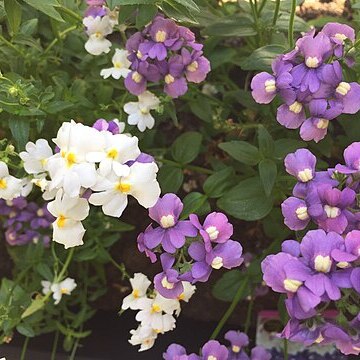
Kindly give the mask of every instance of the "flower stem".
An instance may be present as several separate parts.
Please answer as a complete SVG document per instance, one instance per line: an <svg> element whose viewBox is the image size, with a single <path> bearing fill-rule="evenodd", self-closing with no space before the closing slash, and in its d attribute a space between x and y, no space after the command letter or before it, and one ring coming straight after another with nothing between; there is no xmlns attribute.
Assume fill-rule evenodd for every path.
<svg viewBox="0 0 360 360"><path fill-rule="evenodd" d="M55 360L56 358L57 349L59 337L59 332L58 329L55 333L53 345L52 349L51 356L50 360Z"/></svg>
<svg viewBox="0 0 360 360"><path fill-rule="evenodd" d="M291 10L289 23L288 40L290 48L293 48L294 46L294 26L296 7L296 0L292 0L292 5Z"/></svg>
<svg viewBox="0 0 360 360"><path fill-rule="evenodd" d="M284 356L284 360L288 360L288 340L286 339L284 339L284 345L283 350Z"/></svg>
<svg viewBox="0 0 360 360"><path fill-rule="evenodd" d="M60 282L64 276L71 261L75 250L75 247L72 247L69 252L66 259L63 267L60 273L56 278L54 281L56 283Z"/></svg>
<svg viewBox="0 0 360 360"><path fill-rule="evenodd" d="M122 274L122 278L125 279L125 278L129 279L130 277L126 270L126 268L124 264L122 262L121 264L117 263L115 259L109 254L108 253L109 260Z"/></svg>
<svg viewBox="0 0 360 360"><path fill-rule="evenodd" d="M24 343L22 349L21 353L20 360L25 360L25 356L26 354L29 341L30 338L29 337L25 337Z"/></svg>
<svg viewBox="0 0 360 360"><path fill-rule="evenodd" d="M255 299L255 296L251 295L251 298L248 305L247 314L244 328L244 332L247 333L248 333L251 323L251 317L254 303Z"/></svg>
<svg viewBox="0 0 360 360"><path fill-rule="evenodd" d="M231 315L235 309L242 297L244 291L247 285L248 281L246 278L240 285L236 293L232 302L228 308L219 322L217 326L211 335L210 339L216 339L224 325L225 325L228 319Z"/></svg>
<svg viewBox="0 0 360 360"><path fill-rule="evenodd" d="M48 53L52 48L59 40L64 38L66 34L76 29L77 29L77 25L73 25L75 26L72 26L59 33L59 36L52 41L44 51L44 55Z"/></svg>
<svg viewBox="0 0 360 360"><path fill-rule="evenodd" d="M80 22L82 22L83 18L78 14L72 10L71 10L68 8L64 6L61 6L59 7L60 11L61 11L73 18Z"/></svg>
<svg viewBox="0 0 360 360"><path fill-rule="evenodd" d="M280 0L276 0L276 2L274 14L272 24L273 28L274 28L277 22L278 16L279 16L280 4Z"/></svg>

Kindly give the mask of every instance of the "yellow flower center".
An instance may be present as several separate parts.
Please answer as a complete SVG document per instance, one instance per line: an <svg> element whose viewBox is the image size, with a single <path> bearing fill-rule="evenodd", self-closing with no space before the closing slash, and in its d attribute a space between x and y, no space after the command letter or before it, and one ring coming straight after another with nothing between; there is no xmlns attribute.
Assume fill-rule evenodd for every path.
<svg viewBox="0 0 360 360"><path fill-rule="evenodd" d="M65 225L66 221L66 217L62 214L60 214L59 218L58 216L56 223L57 221L57 225L59 228L63 228Z"/></svg>
<svg viewBox="0 0 360 360"><path fill-rule="evenodd" d="M0 189L1 189L3 190L7 188L7 180L6 182L5 178L1 178L0 181Z"/></svg>
<svg viewBox="0 0 360 360"><path fill-rule="evenodd" d="M146 115L150 113L150 111L146 108L141 108L140 110L141 114Z"/></svg>
<svg viewBox="0 0 360 360"><path fill-rule="evenodd" d="M160 30L155 34L155 38L156 42L163 42L167 39L166 38L167 33L165 31L161 30Z"/></svg>
<svg viewBox="0 0 360 360"><path fill-rule="evenodd" d="M235 353L239 353L241 349L239 346L235 345L233 346L232 347L232 351Z"/></svg>
<svg viewBox="0 0 360 360"><path fill-rule="evenodd" d="M151 308L151 313L157 313L161 312L161 307L157 304L153 304Z"/></svg>
<svg viewBox="0 0 360 360"><path fill-rule="evenodd" d="M337 267L343 269L348 267L349 265L349 263L345 261L343 262L338 262L336 265Z"/></svg>
<svg viewBox="0 0 360 360"><path fill-rule="evenodd" d="M317 128L320 129L326 129L328 128L329 120L325 119L322 118L321 120L320 118L316 125Z"/></svg>
<svg viewBox="0 0 360 360"><path fill-rule="evenodd" d="M315 340L315 343L319 344L320 343L324 340L324 338L320 333L319 337Z"/></svg>
<svg viewBox="0 0 360 360"><path fill-rule="evenodd" d="M114 62L114 67L117 69L121 69L123 66L124 65L120 62Z"/></svg>
<svg viewBox="0 0 360 360"><path fill-rule="evenodd" d="M315 269L319 272L328 273L330 270L332 265L332 261L329 256L327 256L317 255L314 262L315 266Z"/></svg>
<svg viewBox="0 0 360 360"><path fill-rule="evenodd" d="M127 183L123 183L119 182L115 185L115 190L116 190L122 193L128 193L130 191L131 187L131 185Z"/></svg>
<svg viewBox="0 0 360 360"><path fill-rule="evenodd" d="M302 108L302 104L296 101L291 105L289 106L289 110L294 113L297 114L301 112Z"/></svg>
<svg viewBox="0 0 360 360"><path fill-rule="evenodd" d="M303 284L301 281L290 279L285 279L283 283L284 284L284 288L288 291L293 293L297 292L298 288Z"/></svg>
<svg viewBox="0 0 360 360"><path fill-rule="evenodd" d="M174 82L175 80L175 78L170 74L168 74L166 75L164 81L165 79L166 84L170 84Z"/></svg>
<svg viewBox="0 0 360 360"><path fill-rule="evenodd" d="M47 159L41 159L40 162L43 167L46 165L47 161Z"/></svg>
<svg viewBox="0 0 360 360"><path fill-rule="evenodd" d="M205 229L205 230L208 234L211 240L216 240L219 234L219 232L215 226L210 226Z"/></svg>
<svg viewBox="0 0 360 360"><path fill-rule="evenodd" d="M135 289L134 289L132 293L132 294L135 299L138 298L139 298L139 290Z"/></svg>
<svg viewBox="0 0 360 360"><path fill-rule="evenodd" d="M173 215L169 214L170 215L165 215L161 217L160 221L161 227L166 229L167 228L173 227L175 224L175 220Z"/></svg>
<svg viewBox="0 0 360 360"><path fill-rule="evenodd" d="M340 215L340 211L341 212L339 208L334 206L325 205L324 208L324 210L328 218L335 218Z"/></svg>
<svg viewBox="0 0 360 360"><path fill-rule="evenodd" d="M140 83L141 82L143 77L141 76L143 75L139 74L136 70L132 75L132 80L137 83Z"/></svg>
<svg viewBox="0 0 360 360"><path fill-rule="evenodd" d="M60 294L68 294L66 295L70 294L69 290L65 288L61 288L60 292L62 293Z"/></svg>
<svg viewBox="0 0 360 360"><path fill-rule="evenodd" d="M101 32L97 31L99 32L97 32L94 34L95 38L99 39L100 38L103 36Z"/></svg>
<svg viewBox="0 0 360 360"><path fill-rule="evenodd" d="M306 66L310 68L317 68L319 65L319 60L315 57L307 57L305 61Z"/></svg>
<svg viewBox="0 0 360 360"><path fill-rule="evenodd" d="M143 55L139 49L136 54L137 58L139 58L139 59L143 57Z"/></svg>
<svg viewBox="0 0 360 360"><path fill-rule="evenodd" d="M211 355L207 357L207 360L217 360L217 357L216 357L212 355Z"/></svg>
<svg viewBox="0 0 360 360"><path fill-rule="evenodd" d="M276 83L274 79L270 79L266 81L265 82L265 91L268 93L276 91Z"/></svg>
<svg viewBox="0 0 360 360"><path fill-rule="evenodd" d="M341 95L345 96L349 92L351 88L350 84L345 82L341 82L336 89L336 92L340 94Z"/></svg>
<svg viewBox="0 0 360 360"><path fill-rule="evenodd" d="M312 170L308 168L307 168L303 170L298 172L298 178L303 182L307 182L313 179Z"/></svg>
<svg viewBox="0 0 360 360"><path fill-rule="evenodd" d="M76 163L76 157L75 153L71 152L69 152L65 155L66 165L69 169L70 168Z"/></svg>
<svg viewBox="0 0 360 360"><path fill-rule="evenodd" d="M183 293L182 293L176 298L180 301L185 299L185 294Z"/></svg>
<svg viewBox="0 0 360 360"><path fill-rule="evenodd" d="M166 275L162 280L161 283L163 287L169 290L173 289L174 288L174 284L169 282L167 279Z"/></svg>
<svg viewBox="0 0 360 360"><path fill-rule="evenodd" d="M295 212L296 212L297 218L300 220L307 220L309 217L307 210L307 208L308 207L305 206L297 208Z"/></svg>
<svg viewBox="0 0 360 360"><path fill-rule="evenodd" d="M346 41L347 37L347 36L343 34L339 33L338 33L334 35L335 38L339 40L343 43L345 39Z"/></svg>
<svg viewBox="0 0 360 360"><path fill-rule="evenodd" d="M187 70L191 72L195 72L198 69L199 65L197 61L193 61L192 63L187 66Z"/></svg>
<svg viewBox="0 0 360 360"><path fill-rule="evenodd" d="M117 149L113 148L109 150L108 149L107 156L109 158L114 159L118 156L118 152Z"/></svg>

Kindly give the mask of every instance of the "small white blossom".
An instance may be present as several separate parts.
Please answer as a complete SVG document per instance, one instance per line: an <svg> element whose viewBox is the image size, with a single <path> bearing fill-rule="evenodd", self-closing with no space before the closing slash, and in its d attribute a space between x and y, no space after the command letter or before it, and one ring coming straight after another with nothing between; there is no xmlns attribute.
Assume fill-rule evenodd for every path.
<svg viewBox="0 0 360 360"><path fill-rule="evenodd" d="M131 63L127 58L129 54L127 50L121 49L116 49L115 52L114 56L112 58L113 67L104 69L101 70L100 75L101 76L105 79L109 78L111 76L115 79L119 79L122 77L126 78L127 76L131 71L129 68L131 64Z"/></svg>
<svg viewBox="0 0 360 360"><path fill-rule="evenodd" d="M156 339L158 335L151 327L139 325L139 327L135 330L131 330L130 333L132 335L129 341L130 344L134 346L139 345L141 345L139 352L144 351L149 349L153 346Z"/></svg>
<svg viewBox="0 0 360 360"><path fill-rule="evenodd" d="M36 143L28 142L25 147L26 151L21 152L19 155L21 159L22 159L24 163L24 167L25 171L29 174L38 174L46 171L46 165L48 158L52 156L53 154L52 150L48 143L45 139L37 139Z"/></svg>
<svg viewBox="0 0 360 360"><path fill-rule="evenodd" d="M156 163L140 163L136 162L127 169L127 175L119 177L115 174L111 174L107 177L100 180L91 188L95 191L101 191L93 194L89 197L89 202L94 205L101 206L104 214L116 217L120 217L127 205L128 201L127 199L128 195L135 197L139 204L146 208L153 206L159 198L161 190L156 178L156 174L158 170Z"/></svg>
<svg viewBox="0 0 360 360"><path fill-rule="evenodd" d="M43 292L45 295L52 291L53 295L53 299L55 300L54 304L56 305L60 302L63 295L70 295L72 291L76 288L77 284L75 283L74 279L70 278L66 278L66 279L62 281L59 283L52 283L48 281L41 281L41 285L43 286Z"/></svg>
<svg viewBox="0 0 360 360"><path fill-rule="evenodd" d="M21 179L18 179L13 176L10 175L9 172L7 164L4 162L0 161L0 199L9 200L11 200L21 195L22 187L23 183Z"/></svg>
<svg viewBox="0 0 360 360"><path fill-rule="evenodd" d="M133 310L138 310L139 308L139 303L140 299L144 298L146 295L147 290L151 283L147 277L147 276L141 273L135 273L133 278L130 281L132 288L132 293L127 296L123 299L122 307L120 307L124 310L125 310L129 308Z"/></svg>
<svg viewBox="0 0 360 360"><path fill-rule="evenodd" d="M124 111L129 115L127 120L130 125L137 125L138 129L142 132L144 132L146 128L153 128L155 121L153 117L150 112L150 110L154 110L158 108L160 101L155 95L148 91L146 91L138 96L138 102L130 102L124 105Z"/></svg>
<svg viewBox="0 0 360 360"><path fill-rule="evenodd" d="M83 220L89 215L89 206L87 200L83 198L71 198L61 190L59 190L54 201L48 203L47 207L49 211L56 219L53 223L53 240L64 245L65 249L83 244L83 238L85 230L81 222Z"/></svg>
<svg viewBox="0 0 360 360"><path fill-rule="evenodd" d="M83 24L85 25L87 34L88 34L89 38L85 44L85 48L90 54L95 55L99 55L103 53L109 53L112 43L106 39L106 36L112 33L114 24L111 20L109 16L99 17L100 16L95 17L89 16L83 19Z"/></svg>

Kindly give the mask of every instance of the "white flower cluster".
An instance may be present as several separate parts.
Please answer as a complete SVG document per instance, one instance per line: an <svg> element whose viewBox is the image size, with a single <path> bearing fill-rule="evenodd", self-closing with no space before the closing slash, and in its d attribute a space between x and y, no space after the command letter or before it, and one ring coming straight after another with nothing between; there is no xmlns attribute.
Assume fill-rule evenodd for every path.
<svg viewBox="0 0 360 360"><path fill-rule="evenodd" d="M133 310L139 310L136 316L136 320L140 323L137 329L130 331L131 337L129 341L133 346L140 345L139 351L149 350L153 345L158 335L173 330L175 327L176 320L174 316L178 317L180 313L181 309L180 301L188 302L194 293L196 288L188 282L183 282L184 288L184 292L176 299L169 299L165 298L155 291L153 292L151 296L147 296L148 289L151 283L147 277L141 273L135 273L133 278L130 281L132 288L132 293L123 299L122 310L132 309Z"/></svg>
<svg viewBox="0 0 360 360"><path fill-rule="evenodd" d="M82 245L85 229L81 222L89 215L89 203L94 205L101 206L104 214L115 217L120 217L127 205L129 195L133 196L140 204L146 208L153 206L159 198L160 188L156 178L158 168L155 162L147 163L136 162L137 157L141 154L138 144L138 138L123 134L113 134L108 131L99 131L91 127L73 121L63 123L53 141L57 145L58 152L53 153L47 141L43 139L37 140L35 144L30 141L26 146L26 151L20 153L26 172L34 176L33 182L41 188L44 200L53 200L48 205L48 210L56 219L53 224L53 240L62 244L67 248Z"/></svg>
<svg viewBox="0 0 360 360"><path fill-rule="evenodd" d="M55 300L54 304L56 305L60 302L63 295L71 295L71 292L75 289L77 285L74 280L75 279L70 278L66 278L66 279L58 283L52 283L46 280L42 281L41 282L43 294L46 295L50 292L51 292L54 300Z"/></svg>

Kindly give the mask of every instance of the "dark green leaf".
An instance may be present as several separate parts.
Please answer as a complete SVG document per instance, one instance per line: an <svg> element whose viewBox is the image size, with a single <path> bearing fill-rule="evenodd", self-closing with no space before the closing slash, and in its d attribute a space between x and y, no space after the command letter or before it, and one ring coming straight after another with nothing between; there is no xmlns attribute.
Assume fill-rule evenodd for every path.
<svg viewBox="0 0 360 360"><path fill-rule="evenodd" d="M161 7L164 12L169 18L173 18L180 22L184 22L188 23L197 24L197 20L195 18L192 11L190 13L189 9L174 0L164 0L164 1L161 5Z"/></svg>
<svg viewBox="0 0 360 360"><path fill-rule="evenodd" d="M200 10L196 3L192 0L173 0L176 2L182 5L187 8L191 11L199 12Z"/></svg>
<svg viewBox="0 0 360 360"><path fill-rule="evenodd" d="M120 5L140 5L144 4L151 5L155 4L158 0L112 0L112 4L113 6Z"/></svg>
<svg viewBox="0 0 360 360"><path fill-rule="evenodd" d="M218 146L232 157L237 160L245 164L250 165L256 165L260 159L260 155L258 149L254 146L244 141L228 141L230 142L220 143Z"/></svg>
<svg viewBox="0 0 360 360"><path fill-rule="evenodd" d="M177 138L173 144L171 148L171 152L174 160L182 164L186 164L191 162L197 157L199 153L202 140L202 135L198 132L186 132Z"/></svg>
<svg viewBox="0 0 360 360"><path fill-rule="evenodd" d="M227 272L222 276L220 280L218 280L212 290L213 295L218 299L224 301L231 302L233 299L238 289L245 280L246 282L246 274L238 270L232 270ZM244 290L240 298L240 299L244 299L248 295L250 291L249 286L244 286Z"/></svg>
<svg viewBox="0 0 360 360"><path fill-rule="evenodd" d="M199 215L202 215L209 212L210 210L210 206L207 200L207 196L203 194L197 192L193 192L189 194L183 199L183 201L184 207L181 216L182 219L186 219L191 213L195 213Z"/></svg>
<svg viewBox="0 0 360 360"><path fill-rule="evenodd" d="M53 274L50 268L47 264L43 263L40 263L36 265L36 271L40 274L43 279L44 277L44 279L52 282L53 280Z"/></svg>
<svg viewBox="0 0 360 360"><path fill-rule="evenodd" d="M250 221L253 221L261 219L267 215L271 211L273 204L271 199L266 197L261 181L258 177L253 177L240 182L239 184L226 193L218 200L217 205L227 213L239 219Z"/></svg>
<svg viewBox="0 0 360 360"><path fill-rule="evenodd" d="M33 337L35 336L35 332L34 331L30 325L26 323L22 323L16 326L16 330L22 335L26 337Z"/></svg>
<svg viewBox="0 0 360 360"><path fill-rule="evenodd" d="M11 32L12 35L16 35L19 30L20 25L21 23L22 11L21 7L17 1L15 0L4 0L4 6L6 13L7 19Z"/></svg>
<svg viewBox="0 0 360 360"><path fill-rule="evenodd" d="M56 10L55 7L59 7L60 5L57 0L45 0L47 1L41 0L24 0L25 2L34 8L42 12L48 16L58 21L63 22L64 22L63 18L60 15Z"/></svg>
<svg viewBox="0 0 360 360"><path fill-rule="evenodd" d="M163 165L160 169L158 175L158 180L163 193L173 192L176 193L182 185L184 176L181 168L170 165Z"/></svg>
<svg viewBox="0 0 360 360"><path fill-rule="evenodd" d="M205 193L211 198L217 198L222 196L224 192L234 185L234 177L235 173L233 167L227 167L222 170L215 173L209 177L208 177L203 186Z"/></svg>
<svg viewBox="0 0 360 360"><path fill-rule="evenodd" d="M307 143L299 140L292 139L288 139L284 138L285 139L279 139L275 141L275 146L274 157L282 160L288 153L293 152L300 148L305 147L303 148L307 147Z"/></svg>
<svg viewBox="0 0 360 360"><path fill-rule="evenodd" d="M15 139L16 142L19 150L24 150L25 146L28 141L29 137L30 126L30 122L27 120L17 118L13 118L9 120L9 126L12 134Z"/></svg>
<svg viewBox="0 0 360 360"><path fill-rule="evenodd" d="M153 5L142 5L138 7L138 10L136 18L136 26L139 30L140 29L149 23L150 23L157 13L158 9L157 6Z"/></svg>
<svg viewBox="0 0 360 360"><path fill-rule="evenodd" d="M259 173L260 177L266 196L269 197L271 193L276 180L277 174L277 167L273 160L267 159L263 159L259 164Z"/></svg>
<svg viewBox="0 0 360 360"><path fill-rule="evenodd" d="M275 146L274 141L272 137L265 127L261 125L258 129L258 137L259 149L262 154L265 158L269 158L273 157Z"/></svg>
<svg viewBox="0 0 360 360"><path fill-rule="evenodd" d="M234 16L230 16L218 19L220 20L210 25L204 30L204 34L208 35L219 36L228 36L233 37L235 36L240 37L253 36L257 34L256 30L254 29L252 19L249 17L241 15L236 15Z"/></svg>

